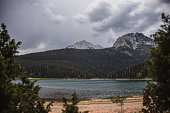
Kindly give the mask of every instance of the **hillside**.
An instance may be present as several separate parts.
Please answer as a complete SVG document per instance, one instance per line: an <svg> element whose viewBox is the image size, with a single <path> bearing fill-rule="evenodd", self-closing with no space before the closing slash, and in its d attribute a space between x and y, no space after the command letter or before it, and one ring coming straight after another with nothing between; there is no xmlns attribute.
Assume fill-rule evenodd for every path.
<svg viewBox="0 0 170 113"><path fill-rule="evenodd" d="M28 73L33 73L33 77L39 77L66 78L96 78L94 77L101 78L107 78L108 74L112 72L119 69L122 69L128 66L143 62L144 60L148 58L150 45L146 44L138 44L136 48L137 49L130 48L132 47L122 46L116 47L114 46L110 48L100 49L69 49L69 48L57 50L52 50L43 52L27 54L28 55L22 55L17 58L16 61L21 64ZM121 37L117 39L119 40Z"/></svg>
<svg viewBox="0 0 170 113"><path fill-rule="evenodd" d="M114 70L113 72L109 73L108 78L127 78L131 79L138 78L138 79L142 78L146 78L148 74L147 68L147 64L144 62L142 63L136 64L122 69Z"/></svg>

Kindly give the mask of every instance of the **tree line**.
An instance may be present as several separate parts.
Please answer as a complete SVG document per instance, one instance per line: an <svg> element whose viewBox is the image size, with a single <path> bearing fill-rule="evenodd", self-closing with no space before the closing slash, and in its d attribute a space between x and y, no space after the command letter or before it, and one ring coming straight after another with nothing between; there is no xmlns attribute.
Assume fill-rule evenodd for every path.
<svg viewBox="0 0 170 113"><path fill-rule="evenodd" d="M33 75L30 77L38 78L36 77L41 78L82 78L86 79L93 78L93 74L89 72L85 71L82 70L78 68L73 65L69 65L68 63L63 64L59 62L30 62L29 63L25 62L20 62L21 65L25 63L27 64L23 67L25 68L24 71L28 72L26 73L30 73Z"/></svg>
<svg viewBox="0 0 170 113"><path fill-rule="evenodd" d="M41 77L54 78L107 78L110 74L112 72L118 70L123 69L129 66L143 62L148 58L149 52L149 46L145 47L145 51L146 52L142 53L140 47L139 50L134 50L130 48L127 48L121 47L118 49L110 48L99 50L84 50L68 49L54 50L43 52L35 53L24 55L22 55L16 58L16 62L20 64L24 69L26 71L33 74L33 77L38 77L43 78ZM127 55L124 51L130 51L133 55L131 56ZM130 75L126 74L125 78L130 78ZM122 75L120 75L120 78L122 78Z"/></svg>
<svg viewBox="0 0 170 113"><path fill-rule="evenodd" d="M144 61L143 63L135 64L135 65L124 68L125 69L116 70L112 72L108 75L108 78L126 78L133 79L138 78L136 79L146 78L148 74L147 67L147 65Z"/></svg>

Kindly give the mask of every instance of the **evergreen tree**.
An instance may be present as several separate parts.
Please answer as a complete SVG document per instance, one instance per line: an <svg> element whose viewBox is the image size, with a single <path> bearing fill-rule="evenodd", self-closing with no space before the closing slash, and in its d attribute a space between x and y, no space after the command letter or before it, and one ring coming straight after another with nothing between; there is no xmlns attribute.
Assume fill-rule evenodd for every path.
<svg viewBox="0 0 170 113"><path fill-rule="evenodd" d="M6 31L6 26L3 24L1 25L2 31L0 31L0 112L3 113L46 113L50 111L50 107L52 104L52 102L50 103L45 107L44 105L45 101L38 96L38 91L39 93L40 87L38 86L34 86L34 83L37 81L30 81L26 75L26 73L23 73L21 68L20 65L16 64L14 60L15 56L16 58L17 50L21 42L16 43L14 39L10 39L10 37L7 30ZM19 83L13 83L14 79L15 81L17 77L19 79L22 81Z"/></svg>
<svg viewBox="0 0 170 113"><path fill-rule="evenodd" d="M71 101L71 105L70 103L69 105L67 101L69 100L64 97L63 96L63 100L64 104L63 105L64 109L62 109L62 113L82 113L77 111L79 110L78 106L75 106L78 104L79 100L77 97L77 95L75 91L72 95ZM84 113L88 113L88 111L84 111L86 112L82 112Z"/></svg>
<svg viewBox="0 0 170 113"><path fill-rule="evenodd" d="M170 17L169 15L165 16L165 14L162 14L162 20L164 24L160 26L161 28L156 33L152 35L157 45L157 46L152 48L151 50L150 61L147 61L148 65L149 76L153 79L154 82L150 83L149 81L146 87L143 91L143 105L147 108L142 110L147 113L147 112L152 113L157 113L170 112Z"/></svg>
<svg viewBox="0 0 170 113"><path fill-rule="evenodd" d="M66 108L62 110L63 112L64 113L78 113L78 106L76 106L78 103L79 102L77 96L75 92L72 94L72 99L71 100L72 104L68 104L67 101L67 100L64 96L63 99L63 103L64 101L63 107Z"/></svg>

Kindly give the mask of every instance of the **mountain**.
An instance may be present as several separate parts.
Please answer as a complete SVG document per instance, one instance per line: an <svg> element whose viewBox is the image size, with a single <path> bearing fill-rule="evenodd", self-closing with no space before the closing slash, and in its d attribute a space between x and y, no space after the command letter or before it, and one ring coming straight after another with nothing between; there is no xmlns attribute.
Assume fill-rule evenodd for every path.
<svg viewBox="0 0 170 113"><path fill-rule="evenodd" d="M25 55L22 55L17 58L16 57L16 62L20 63L28 73L32 73L33 78L34 77L55 78L96 78L94 77L101 78L107 78L109 74L118 70L124 69L129 66L144 62L148 57L150 53L150 47L154 45L153 40L147 37L140 33L130 33L118 38L114 45L110 48L98 49L71 49L68 47L64 49L45 51L46 52L33 53ZM76 45L80 44L82 48L86 48L81 45L85 45L88 43L85 41L80 42L80 43L74 45ZM129 78L129 74L126 75L125 78ZM90 45L89 42L88 45ZM88 47L90 46L85 46ZM125 71L120 71L123 72Z"/></svg>
<svg viewBox="0 0 170 113"><path fill-rule="evenodd" d="M126 34L118 38L113 45L113 48L122 52L123 53L128 54L126 55L132 56L137 53L141 55L145 55L146 54L148 55L150 51L150 47L155 46L157 45L154 42L154 40L146 36L141 33L129 33L127 34Z"/></svg>
<svg viewBox="0 0 170 113"><path fill-rule="evenodd" d="M113 47L116 48L122 47L126 47L134 49L136 49L141 46L154 46L155 44L153 40L153 39L150 38L146 36L141 33L130 33L123 35L124 36L118 38L114 44Z"/></svg>
<svg viewBox="0 0 170 113"><path fill-rule="evenodd" d="M83 40L78 42L77 42L74 44L67 47L67 48L80 49L103 49L103 47L99 45L95 45L91 43L86 41L87 40Z"/></svg>

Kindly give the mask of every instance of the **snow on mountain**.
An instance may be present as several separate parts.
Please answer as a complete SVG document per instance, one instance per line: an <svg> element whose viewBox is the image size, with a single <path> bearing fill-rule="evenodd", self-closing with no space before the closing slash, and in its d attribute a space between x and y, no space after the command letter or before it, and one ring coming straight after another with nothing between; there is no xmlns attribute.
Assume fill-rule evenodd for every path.
<svg viewBox="0 0 170 113"><path fill-rule="evenodd" d="M141 33L130 33L123 35L124 36L118 38L114 44L113 46L114 48L118 48L123 46L126 47L133 48L134 50L140 46L155 46L155 44L153 40L153 39L150 38L146 36Z"/></svg>
<svg viewBox="0 0 170 113"><path fill-rule="evenodd" d="M86 41L87 40L83 40L79 42L77 42L74 44L67 47L67 48L80 49L103 49L103 47L99 45L95 45L91 43Z"/></svg>
<svg viewBox="0 0 170 113"><path fill-rule="evenodd" d="M155 46L155 44L153 40L153 39L150 38L146 36L141 33L129 33L127 34L126 34L118 38L114 44L113 43L113 48L118 49L116 48L122 47L126 47L134 49L132 50L137 50L135 49L140 48L141 50L145 50L141 48L145 47L143 46L148 46L149 49L149 46ZM103 47L99 45L95 45L91 43L86 41L87 40L83 40L78 42L77 42L74 44L67 47L67 48L80 49L104 49ZM130 56L132 54L128 51L123 52L127 54Z"/></svg>

